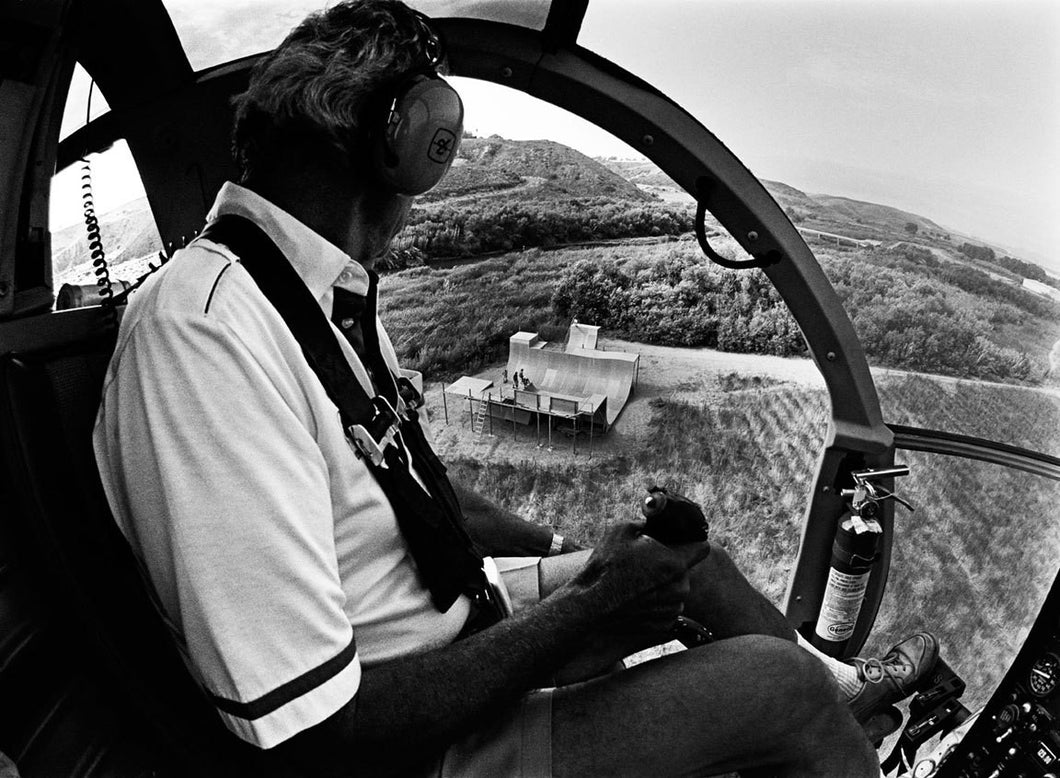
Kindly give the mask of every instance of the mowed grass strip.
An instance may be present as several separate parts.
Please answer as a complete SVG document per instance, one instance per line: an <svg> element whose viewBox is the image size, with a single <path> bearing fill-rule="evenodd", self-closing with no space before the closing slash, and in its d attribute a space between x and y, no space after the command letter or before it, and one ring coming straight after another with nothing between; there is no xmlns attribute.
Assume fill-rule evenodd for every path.
<svg viewBox="0 0 1060 778"><path fill-rule="evenodd" d="M724 547L758 588L779 605L782 600L796 556L804 511L827 423L827 400L823 392L783 385L732 391L716 406L666 399L652 400L652 428L656 431L639 450L571 465L570 459L502 462L461 459L449 462L452 474L518 513L591 545L613 522L639 518L638 503L647 484L656 483L676 489L703 505L711 526L712 541ZM946 658L968 682L967 705L983 705L1018 651L1055 574L1060 553L1060 525L1055 520L1055 505L1060 503L1060 484L1003 467L913 452L899 452L898 459L911 465L912 474L897 483L899 493L917 507L913 514L898 506L888 590L866 653L881 653L911 632L929 628L941 638ZM918 418L933 397L929 382L904 385L904 397ZM990 403L990 387L984 387L985 396L969 403ZM913 393L917 385L925 387L923 398ZM1000 437L1007 430L982 430ZM996 424L1008 423L1002 414Z"/></svg>
<svg viewBox="0 0 1060 778"><path fill-rule="evenodd" d="M731 375L723 381L724 399L711 405L672 398L655 398L651 407L651 437L638 439L642 448L572 464L566 459L518 462L459 459L448 462L454 475L519 513L591 545L612 522L636 518L646 483L659 483L679 490L706 507L714 541L729 551L751 580L775 602L781 602L796 554L805 506L826 429L828 402L823 392ZM932 629L942 638L945 658L968 680L967 705L983 704L1016 653L1056 572L1060 551L1060 524L1054 518L1060 490L1057 483L1001 467L946 457L899 451L899 460L911 464L912 475L898 482L899 492L918 508L912 515L898 507L891 576L869 651L881 651L917 628ZM520 252L451 270L415 269L383 278L383 317L405 363L440 381L505 359L508 336L519 330L537 331L547 340L562 341L568 322L554 319L550 300L563 268L583 257L619 262L667 254L668 246ZM879 382L885 420L959 432L1060 455L1060 403L1054 396L1018 387L910 375L883 377Z"/></svg>

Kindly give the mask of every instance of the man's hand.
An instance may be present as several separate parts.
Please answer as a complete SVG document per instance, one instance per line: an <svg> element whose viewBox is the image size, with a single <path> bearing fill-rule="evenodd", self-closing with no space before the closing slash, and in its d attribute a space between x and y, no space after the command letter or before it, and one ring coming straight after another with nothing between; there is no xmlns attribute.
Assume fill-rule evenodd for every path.
<svg viewBox="0 0 1060 778"><path fill-rule="evenodd" d="M592 600L599 629L610 632L632 632L654 634L665 632L681 613L689 590L689 570L709 553L709 542L698 542L667 546L643 534L644 523L624 523L611 528L594 551L582 571L572 579L569 586L584 589Z"/></svg>
<svg viewBox="0 0 1060 778"><path fill-rule="evenodd" d="M623 524L609 531L578 574L535 606L457 643L364 669L361 686L355 698L329 719L289 740L282 749L292 761L339 774L349 774L352 764L370 775L408 774L413 757L437 751L485 721L544 679L565 677L561 669L578 656L578 669L570 677L589 677L628 653L615 653L647 633L663 634L680 613L689 588L688 570L708 554L709 543L695 543L668 547L642 534L642 524Z"/></svg>

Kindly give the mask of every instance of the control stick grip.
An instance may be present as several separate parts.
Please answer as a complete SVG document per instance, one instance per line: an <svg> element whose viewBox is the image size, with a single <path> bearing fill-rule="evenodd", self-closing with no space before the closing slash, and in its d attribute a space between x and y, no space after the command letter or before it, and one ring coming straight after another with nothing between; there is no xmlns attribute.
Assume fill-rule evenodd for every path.
<svg viewBox="0 0 1060 778"><path fill-rule="evenodd" d="M646 519L645 534L666 545L706 541L708 537L708 524L700 506L686 497L656 486L648 488L649 493L642 503L641 510ZM701 624L684 616L679 616L671 628L671 636L690 649L713 641L713 634Z"/></svg>
<svg viewBox="0 0 1060 778"><path fill-rule="evenodd" d="M708 524L700 506L686 497L657 486L653 486L648 489L649 493L641 505L642 512L646 519L645 534L667 545L704 541L708 539Z"/></svg>

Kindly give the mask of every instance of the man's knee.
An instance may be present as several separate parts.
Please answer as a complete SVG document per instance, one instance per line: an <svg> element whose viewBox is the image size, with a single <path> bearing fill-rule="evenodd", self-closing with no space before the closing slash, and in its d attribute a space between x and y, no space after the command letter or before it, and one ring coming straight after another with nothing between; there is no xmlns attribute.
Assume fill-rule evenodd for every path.
<svg viewBox="0 0 1060 778"><path fill-rule="evenodd" d="M847 707L832 675L823 663L793 642L768 636L749 636L733 639L748 660L747 672L760 673L760 682L766 687L769 702L759 710L763 725L761 730L764 735L772 738L775 752L788 758L805 760L809 765L821 749L830 749L869 770L874 763L875 755Z"/></svg>
<svg viewBox="0 0 1060 778"><path fill-rule="evenodd" d="M823 704L830 704L840 699L839 690L831 674L823 663L792 641L764 635L753 635L732 639L741 643L740 649L766 681L774 699L789 709L804 706L812 710Z"/></svg>

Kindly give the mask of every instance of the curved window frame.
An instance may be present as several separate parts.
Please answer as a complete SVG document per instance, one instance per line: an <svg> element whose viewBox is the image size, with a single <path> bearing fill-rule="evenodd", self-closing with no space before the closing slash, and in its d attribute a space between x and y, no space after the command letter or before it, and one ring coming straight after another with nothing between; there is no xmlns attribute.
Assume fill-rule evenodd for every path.
<svg viewBox="0 0 1060 778"><path fill-rule="evenodd" d="M757 258L772 260L764 269L801 328L812 356L825 381L831 404L831 417L812 492L807 501L800 549L786 599L786 613L795 626L812 628L822 598L835 523L846 507L838 491L848 485L851 470L888 466L894 461L895 433L883 421L878 395L861 345L834 290L801 235L757 179L706 127L651 85L576 43L588 0L554 4L541 31L484 19L442 18L436 22L448 41L452 74L499 83L556 105L606 130L654 162L687 192L698 197L745 251ZM92 23L101 33L81 59L106 96L112 110L61 141L56 164L60 169L86 153L104 148L118 138L126 138L142 176L164 245L179 244L201 226L214 190L234 172L227 156L227 125L223 119L229 95L240 91L256 58L249 57L195 73L160 2L134 4L143 34L123 51L107 31L128 3L109 3ZM893 507L886 503L881 563L870 582L867 600L846 653L856 653L870 632L886 584L893 531ZM139 68L128 68L130 58L138 58Z"/></svg>

